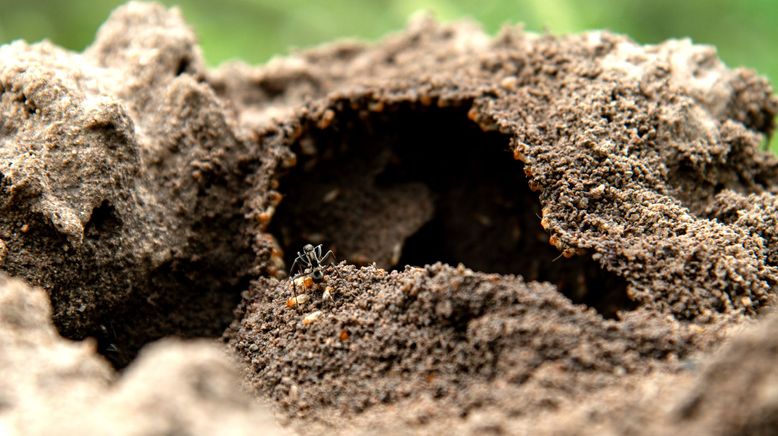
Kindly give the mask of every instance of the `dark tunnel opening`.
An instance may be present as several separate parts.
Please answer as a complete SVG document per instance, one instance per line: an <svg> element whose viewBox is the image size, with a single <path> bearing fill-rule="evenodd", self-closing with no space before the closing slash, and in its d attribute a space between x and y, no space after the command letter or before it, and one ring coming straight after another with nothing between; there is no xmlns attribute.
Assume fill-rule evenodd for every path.
<svg viewBox="0 0 778 436"><path fill-rule="evenodd" d="M586 255L567 259L548 243L549 235L540 225L541 207L537 195L531 191L521 163L513 159L506 136L497 132L485 132L467 117L469 105L442 108L419 105L405 104L372 110L349 107L337 113L325 114L324 121L306 126L304 135L293 147L300 163L280 181L284 198L269 228L284 249L286 265L291 265L296 253L306 243L322 244L335 252L337 259L360 265L372 263L387 269L443 262L454 265L461 263L475 271L521 275L527 280L549 281L573 301L593 307L606 318L617 318L617 312L634 308L626 293L626 281L607 271Z"/></svg>

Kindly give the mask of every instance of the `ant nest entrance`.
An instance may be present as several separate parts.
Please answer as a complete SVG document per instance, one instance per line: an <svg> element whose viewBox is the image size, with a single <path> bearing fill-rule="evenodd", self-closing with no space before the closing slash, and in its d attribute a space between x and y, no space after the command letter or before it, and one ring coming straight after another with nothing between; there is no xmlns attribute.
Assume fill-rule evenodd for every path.
<svg viewBox="0 0 778 436"><path fill-rule="evenodd" d="M509 137L496 131L485 131L468 118L469 102L442 107L411 103L393 104L346 105L340 111L327 110L321 119L303 124L303 134L291 147L298 157L298 164L280 182L285 195L269 228L284 249L286 265L291 265L297 252L307 243L321 244L334 251L337 259L358 265L374 264L385 269L401 269L406 265L420 266L440 262L454 265L461 263L472 269L484 272L522 275L526 281L549 281L573 301L591 306L605 317L614 318L618 312L632 308L623 279L605 270L588 256L578 256L568 259L549 243L549 235L540 224L541 205L536 194L531 191L521 162L515 160L509 146Z"/></svg>

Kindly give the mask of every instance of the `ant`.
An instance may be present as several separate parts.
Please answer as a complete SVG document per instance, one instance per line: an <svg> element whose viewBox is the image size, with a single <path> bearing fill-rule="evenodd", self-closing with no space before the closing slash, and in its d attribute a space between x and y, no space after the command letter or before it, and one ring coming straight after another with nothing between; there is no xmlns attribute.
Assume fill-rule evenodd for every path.
<svg viewBox="0 0 778 436"><path fill-rule="evenodd" d="M329 262L332 267L336 265L333 252L329 250L322 256L322 243L315 247L311 244L306 244L303 248L303 253L297 252L297 256L290 269L290 275L292 275L292 283L295 296L295 302L296 304L298 295L296 291L295 279L303 275L310 274L312 279L316 283L320 283L324 277L323 267L325 262ZM333 271L340 277L339 273L333 267Z"/></svg>

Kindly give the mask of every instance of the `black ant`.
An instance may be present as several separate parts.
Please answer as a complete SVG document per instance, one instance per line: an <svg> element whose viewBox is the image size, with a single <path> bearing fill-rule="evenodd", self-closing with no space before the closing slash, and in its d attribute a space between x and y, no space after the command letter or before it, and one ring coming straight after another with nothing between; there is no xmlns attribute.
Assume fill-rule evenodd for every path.
<svg viewBox="0 0 778 436"><path fill-rule="evenodd" d="M312 244L306 244L303 248L303 252L297 252L297 256L290 269L290 274L292 277L292 283L295 296L295 303L298 303L295 281L298 277L309 274L314 283L320 283L324 277L323 267L325 262L329 262L336 274L340 277L338 271L333 267L336 265L333 252L329 250L322 256L322 243L314 247Z"/></svg>

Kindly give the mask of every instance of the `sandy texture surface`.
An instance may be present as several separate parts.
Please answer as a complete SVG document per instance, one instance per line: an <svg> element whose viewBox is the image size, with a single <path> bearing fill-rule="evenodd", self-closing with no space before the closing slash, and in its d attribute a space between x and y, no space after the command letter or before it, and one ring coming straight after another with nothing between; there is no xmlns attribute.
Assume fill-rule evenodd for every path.
<svg viewBox="0 0 778 436"><path fill-rule="evenodd" d="M51 312L46 294L40 289L30 287L3 274L0 278L0 366L3 376L0 392L0 430L5 434L110 434L125 435L156 434L257 434L287 434L274 421L271 414L238 388L238 374L231 359L216 344L204 340L189 342L171 339L162 340L144 349L139 358L118 377L106 360L97 354L95 341L71 342L60 337L51 322Z"/></svg>
<svg viewBox="0 0 778 436"><path fill-rule="evenodd" d="M427 268L412 268L400 273L367 268L341 267L341 279L334 277L306 294L312 297L296 310L288 310L286 303L289 292L280 281L260 281L240 310L245 313L237 332L228 332L232 345L257 372L249 379L253 387L278 401L293 416L336 421L378 405L402 402L412 417L424 423L443 411L462 417L484 407L500 409L508 414L531 415L584 396L599 388L618 383L630 375L650 373L655 367L674 368L695 349L695 338L687 326L634 317L621 323L602 319L594 310L573 304L548 283L525 283L520 277L481 274L437 264ZM335 302L322 302L320 294L329 286Z"/></svg>
<svg viewBox="0 0 778 436"><path fill-rule="evenodd" d="M648 47L603 31L560 37L507 28L492 38L470 23L443 25L422 16L378 43L340 42L278 58L256 68L238 62L206 69L193 34L175 9L132 2L113 13L83 54L19 41L0 47L0 268L14 278L2 278L3 359L4 377L0 423L19 433L51 433L56 416L79 417L60 430L102 433L111 425L128 434L282 431L302 432L629 434L770 434L776 426L775 315L768 314L776 300L778 159L760 148L773 130L778 101L766 80L747 70L725 68L712 48L675 40ZM286 277L297 252L308 242L333 250L338 263L324 267L321 282ZM139 352L144 345L166 336L223 338L209 343L165 339Z"/></svg>
<svg viewBox="0 0 778 436"><path fill-rule="evenodd" d="M101 350L112 350L114 360L125 365L144 343L168 334L187 336L218 335L229 322L250 261L249 239L241 236L242 218L233 169L238 166L236 150L248 147L230 127L212 90L202 80L203 71L194 36L178 14L147 5L130 4L99 30L96 42L82 54L70 53L45 42L31 46L21 41L0 47L0 126L2 186L0 236L7 250L2 269L47 289L52 299L55 323L62 334L70 338L97 337Z"/></svg>

